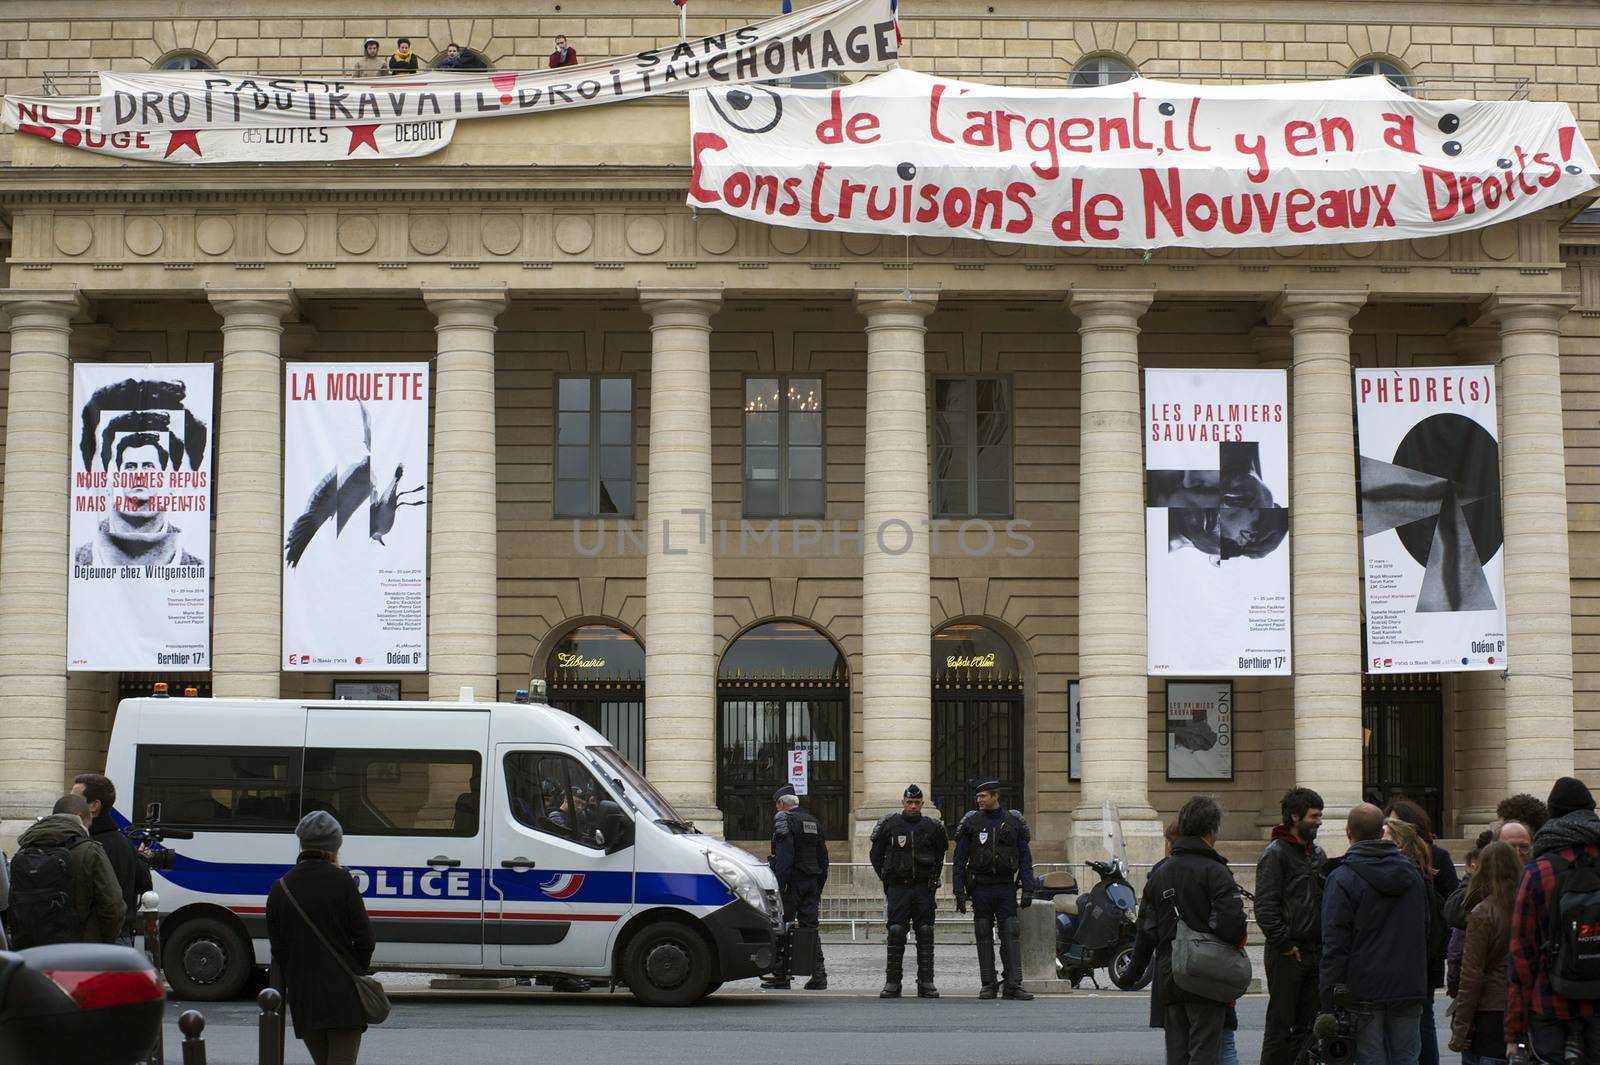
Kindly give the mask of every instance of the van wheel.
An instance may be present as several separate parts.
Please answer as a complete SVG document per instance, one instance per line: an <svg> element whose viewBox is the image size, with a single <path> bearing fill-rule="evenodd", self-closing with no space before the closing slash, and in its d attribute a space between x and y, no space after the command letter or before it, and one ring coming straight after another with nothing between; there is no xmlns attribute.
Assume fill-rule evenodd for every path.
<svg viewBox="0 0 1600 1065"><path fill-rule="evenodd" d="M651 1006L687 1006L704 997L712 983L712 959L709 947L693 929L676 922L661 921L649 924L633 937L624 954L622 969L631 993L643 1004Z"/></svg>
<svg viewBox="0 0 1600 1065"><path fill-rule="evenodd" d="M229 923L213 917L198 917L187 921L166 936L163 945L163 968L176 996L183 1000L222 1001L235 999L244 988L255 962L251 944Z"/></svg>

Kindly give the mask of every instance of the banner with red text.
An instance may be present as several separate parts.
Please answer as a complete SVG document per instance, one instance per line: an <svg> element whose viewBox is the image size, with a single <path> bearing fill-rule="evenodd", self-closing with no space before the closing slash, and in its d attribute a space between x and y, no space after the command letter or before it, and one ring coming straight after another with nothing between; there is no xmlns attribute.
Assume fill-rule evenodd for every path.
<svg viewBox="0 0 1600 1065"><path fill-rule="evenodd" d="M1152 369L1145 370L1147 634L1147 662L1149 675L1182 676L1288 675L1291 671L1287 381L1283 370L1206 370Z"/></svg>
<svg viewBox="0 0 1600 1065"><path fill-rule="evenodd" d="M419 672L427 670L427 577L429 370L427 363L291 363L286 374L284 473L283 669L290 671Z"/></svg>
<svg viewBox="0 0 1600 1065"><path fill-rule="evenodd" d="M100 132L97 122L98 96L37 97L8 95L0 104L0 122L18 132L94 153L128 159L186 164L255 163L421 158L449 145L456 125L453 120L289 127L194 130Z"/></svg>
<svg viewBox="0 0 1600 1065"><path fill-rule="evenodd" d="M210 525L214 368L212 364L110 364L74 363L69 540L68 669L83 671L210 671Z"/></svg>
<svg viewBox="0 0 1600 1065"><path fill-rule="evenodd" d="M692 174L687 204L772 224L826 231L972 238L1060 247L1240 247L1365 242L1456 232L1505 221L1587 192L1597 184L1597 165L1566 104L1547 102L1426 101L1410 97L1381 77L1249 86L1193 85L1138 78L1114 85L1050 90L968 83L898 70L834 91L748 86L709 89L692 95Z"/></svg>
<svg viewBox="0 0 1600 1065"><path fill-rule="evenodd" d="M897 58L894 0L828 0L805 9L759 23L624 56L551 69L470 74L437 71L370 79L265 76L221 71L101 71L99 126L102 132L397 123L520 115L634 99L716 85L843 71L882 70Z"/></svg>
<svg viewBox="0 0 1600 1065"><path fill-rule="evenodd" d="M1355 371L1365 581L1367 672L1374 673L1497 670L1507 669L1503 576L1503 534L1494 368L1481 365L1414 369L1361 369Z"/></svg>

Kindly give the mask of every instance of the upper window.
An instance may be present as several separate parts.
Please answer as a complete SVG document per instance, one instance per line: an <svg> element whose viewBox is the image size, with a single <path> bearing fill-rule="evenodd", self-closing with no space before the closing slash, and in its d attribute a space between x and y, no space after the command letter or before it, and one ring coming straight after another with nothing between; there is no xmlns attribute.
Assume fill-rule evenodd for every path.
<svg viewBox="0 0 1600 1065"><path fill-rule="evenodd" d="M305 752L305 810L327 810L337 818L347 836L434 836L470 838L478 835L481 761L476 751L459 750L309 749Z"/></svg>
<svg viewBox="0 0 1600 1065"><path fill-rule="evenodd" d="M1074 87L1107 85L1126 81L1137 76L1137 70L1125 60L1115 55L1099 54L1084 58L1073 68L1068 83Z"/></svg>
<svg viewBox="0 0 1600 1065"><path fill-rule="evenodd" d="M953 377L936 379L933 436L934 515L951 517L1008 516L1012 510L1012 416L1009 380L998 377Z"/></svg>
<svg viewBox="0 0 1600 1065"><path fill-rule="evenodd" d="M822 380L816 377L750 377L745 382L744 435L744 514L751 517L822 517L824 513L823 401Z"/></svg>
<svg viewBox="0 0 1600 1065"><path fill-rule="evenodd" d="M505 755L505 772L509 808L518 822L526 827L597 849L604 848L604 804L615 804L610 794L587 767L569 755L540 751L517 751Z"/></svg>
<svg viewBox="0 0 1600 1065"><path fill-rule="evenodd" d="M300 816L300 752L293 749L140 745L136 757L133 815L142 818L149 803L161 803L162 824L178 828L218 831L292 831Z"/></svg>
<svg viewBox="0 0 1600 1065"><path fill-rule="evenodd" d="M173 71L194 70L207 70L216 69L216 65L206 56L198 52L184 50L172 53L162 58L156 65L156 69Z"/></svg>
<svg viewBox="0 0 1600 1065"><path fill-rule="evenodd" d="M634 510L633 381L629 376L615 377L563 377L557 383L555 514L566 517L629 516Z"/></svg>
<svg viewBox="0 0 1600 1065"><path fill-rule="evenodd" d="M1347 77L1358 77L1376 75L1383 75L1397 88L1406 93L1412 92L1414 87L1412 75L1398 62L1390 58L1373 56L1362 59L1354 64L1347 73Z"/></svg>

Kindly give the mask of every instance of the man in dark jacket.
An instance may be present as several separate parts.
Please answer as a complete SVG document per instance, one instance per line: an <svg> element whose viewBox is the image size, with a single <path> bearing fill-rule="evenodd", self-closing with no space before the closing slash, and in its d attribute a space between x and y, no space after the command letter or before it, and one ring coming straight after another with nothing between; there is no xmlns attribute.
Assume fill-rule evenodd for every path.
<svg viewBox="0 0 1600 1065"><path fill-rule="evenodd" d="M1587 787L1574 777L1562 777L1554 784L1548 803L1550 818L1534 835L1533 860L1524 872L1513 907L1505 1021L1508 1058L1519 1041L1528 1043L1542 1061L1562 1061L1568 1039L1577 1040L1586 1062L1600 1062L1600 999L1563 995L1552 980L1549 943L1552 907L1557 904L1558 889L1566 873L1564 890L1580 890L1581 878L1592 877L1600 861L1600 821L1595 812L1595 801Z"/></svg>
<svg viewBox="0 0 1600 1065"><path fill-rule="evenodd" d="M1142 972L1154 956L1156 968L1154 993L1163 997L1167 1065L1217 1065L1229 1003L1200 998L1182 989L1172 980L1171 955L1179 917L1193 930L1211 932L1227 943L1243 944L1246 934L1246 919L1238 887L1223 858L1213 847L1220 829L1222 812L1216 800L1204 795L1190 799L1179 812L1179 835L1170 857L1153 870L1144 892L1131 971Z"/></svg>
<svg viewBox="0 0 1600 1065"><path fill-rule="evenodd" d="M901 997L904 954L909 930L914 928L917 942L917 996L923 998L939 998L934 982L934 949L935 895L943 870L943 862L949 839L942 820L922 814L924 798L920 787L913 782L903 792L902 811L887 814L873 827L869 858L885 889L887 938L886 982L879 998Z"/></svg>
<svg viewBox="0 0 1600 1065"><path fill-rule="evenodd" d="M82 773L75 777L72 793L83 797L88 804L91 820L88 828L90 838L101 846L110 862L120 888L126 909L124 931L118 942L131 947L142 894L152 889L152 881L149 867L141 858L129 839L123 835L110 814L116 799L116 788L109 778L97 773Z"/></svg>
<svg viewBox="0 0 1600 1065"><path fill-rule="evenodd" d="M770 865L778 882L786 926L816 929L819 925L820 900L829 875L829 857L825 830L817 818L801 808L793 785L782 785L774 794L775 814ZM768 989L788 989L791 985L789 946L785 944L771 974L763 979L761 987ZM809 990L826 990L827 976L821 948L818 944L812 976L803 987Z"/></svg>
<svg viewBox="0 0 1600 1065"><path fill-rule="evenodd" d="M330 813L316 810L302 818L295 831L301 846L296 865L270 889L265 914L277 979L284 990L296 1036L305 1042L316 1065L354 1065L367 1021L350 972L366 973L375 945L366 910L351 874L336 863L342 840L342 828Z"/></svg>
<svg viewBox="0 0 1600 1065"><path fill-rule="evenodd" d="M13 856L10 917L14 950L57 942L86 942L115 943L123 930L125 908L115 875L102 847L88 838L89 806L81 796L68 794L56 801L52 814L34 823L20 836L18 853ZM35 896L30 871L45 866L35 858L56 849L65 849L70 880L71 927L50 935L39 927L39 915L48 908L49 896Z"/></svg>
<svg viewBox="0 0 1600 1065"><path fill-rule="evenodd" d="M1339 867L1329 874L1324 888L1320 988L1323 1012L1334 1013L1337 991L1342 1009L1344 994L1361 1016L1356 1038L1356 1065L1417 1065L1420 1051L1420 1016L1428 991L1427 925L1428 915L1427 888L1414 862L1383 836L1384 814L1377 806L1363 803L1352 809L1347 822L1347 837L1351 845Z"/></svg>
<svg viewBox="0 0 1600 1065"><path fill-rule="evenodd" d="M1297 787L1285 794L1281 803L1282 824L1274 828L1272 838L1257 862L1255 916L1266 940L1264 959L1269 995L1261 1060L1263 1065L1291 1065L1308 1036L1318 1008L1318 971L1321 943L1321 913L1326 854L1314 841L1322 822L1323 799L1312 789Z"/></svg>

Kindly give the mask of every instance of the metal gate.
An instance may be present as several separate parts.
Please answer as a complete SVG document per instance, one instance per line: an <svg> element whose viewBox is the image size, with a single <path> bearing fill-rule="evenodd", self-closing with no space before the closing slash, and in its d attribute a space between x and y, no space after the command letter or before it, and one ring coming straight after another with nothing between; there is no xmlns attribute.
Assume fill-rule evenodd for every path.
<svg viewBox="0 0 1600 1065"><path fill-rule="evenodd" d="M1381 806L1400 794L1418 803L1428 813L1436 833L1442 832L1444 775L1442 682L1439 674L1370 675L1363 678L1364 798Z"/></svg>
<svg viewBox="0 0 1600 1065"><path fill-rule="evenodd" d="M726 839L763 840L772 835L773 791L787 780L788 751L802 748L809 751L809 791L802 804L820 819L831 840L849 839L849 762L850 706L848 679L843 672L738 671L718 678L718 758L717 801L724 817Z"/></svg>
<svg viewBox="0 0 1600 1065"><path fill-rule="evenodd" d="M962 812L973 807L973 785L986 780L998 780L1002 788L1002 803L1006 808L1024 810L1023 777L1023 726L1024 688L1019 672L995 673L991 670L947 669L935 673L933 682L932 799L945 819L953 823Z"/></svg>
<svg viewBox="0 0 1600 1065"><path fill-rule="evenodd" d="M580 676L578 670L560 670L549 679L548 704L572 714L602 733L625 759L639 772L644 773L645 727L645 688L643 676L629 672Z"/></svg>

